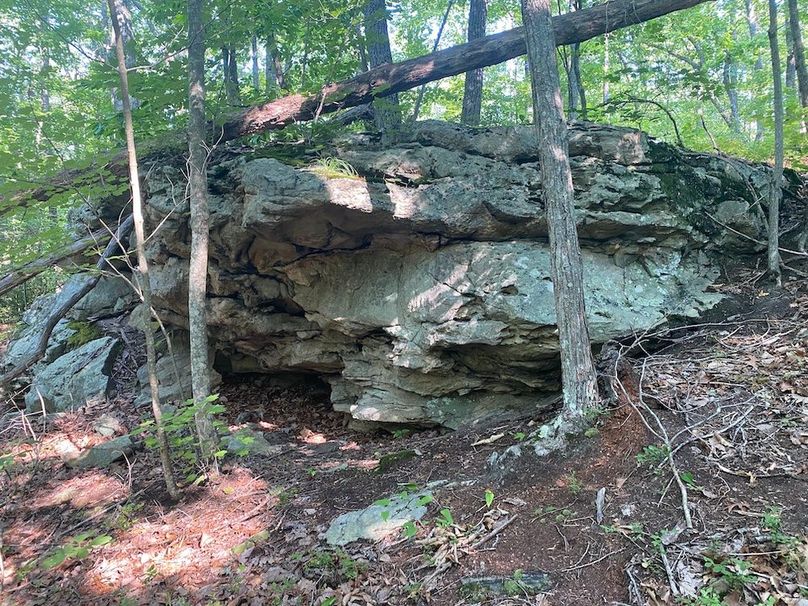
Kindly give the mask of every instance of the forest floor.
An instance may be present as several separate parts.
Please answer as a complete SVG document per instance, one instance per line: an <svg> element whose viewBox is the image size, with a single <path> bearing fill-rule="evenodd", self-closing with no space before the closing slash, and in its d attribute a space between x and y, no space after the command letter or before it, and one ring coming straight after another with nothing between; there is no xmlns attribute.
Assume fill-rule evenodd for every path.
<svg viewBox="0 0 808 606"><path fill-rule="evenodd" d="M104 410L86 409L44 419L19 417L3 430L0 465L0 571L2 604L316 604L329 606L353 604L689 604L707 606L750 604L806 606L808 599L808 295L795 286L775 295L749 281L726 289L738 307L724 306L720 320L646 336L641 340L655 348L641 357L632 349L635 383L618 406L598 415L592 428L563 451L543 458L534 455L526 438L539 424L526 420L463 431L357 432L327 405L327 393L315 387L272 387L257 379L226 382L220 391L230 426L250 416L273 446L271 455L226 458L217 480L185 489L180 504L165 499L157 456L147 448L103 471L71 469L63 461L101 438L92 429L99 413L114 413L131 431L145 413L122 395ZM325 544L324 533L333 518L402 491L416 492L428 486L435 497L418 524L376 543L357 542L338 549ZM523 453L504 472L491 471L489 456L515 444ZM685 528L683 494L692 513L692 529Z"/></svg>

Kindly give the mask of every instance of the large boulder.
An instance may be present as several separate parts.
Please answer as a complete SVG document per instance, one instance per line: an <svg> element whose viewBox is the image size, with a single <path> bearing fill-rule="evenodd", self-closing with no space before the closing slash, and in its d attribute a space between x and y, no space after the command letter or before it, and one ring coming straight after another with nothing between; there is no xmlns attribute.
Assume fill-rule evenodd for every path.
<svg viewBox="0 0 808 606"><path fill-rule="evenodd" d="M124 313L132 309L136 302L136 296L130 285L121 277L102 276L95 287L72 307L65 316L56 325L50 337L44 359L45 363L52 362L65 353L72 346L71 339L78 331L71 326ZM32 355L37 349L40 337L52 313L84 286L85 281L90 277L85 274L77 274L68 279L64 285L56 292L39 297L23 315L21 328L0 361L0 372L6 371L20 364Z"/></svg>
<svg viewBox="0 0 808 606"><path fill-rule="evenodd" d="M540 175L530 127L474 129L428 121L414 126L404 141L385 149L372 136L353 136L334 142L328 153L343 162L285 163L272 157L273 151L232 154L210 168L211 258L208 318L218 369L223 372L314 373L330 382L333 406L363 420L456 426L510 408L537 410L548 406L559 385L558 341ZM682 151L633 130L584 124L571 128L570 145L579 231L583 250L589 321L594 344L663 324L674 318L695 318L720 299L711 289L722 263L761 252L766 222L758 203L769 181L769 169L715 156ZM166 166L151 171L147 181L150 222L163 225L149 243L155 304L168 324L187 329L188 208L178 204L185 186L179 169ZM789 172L783 208L795 207L796 176ZM785 221L784 242L797 232L793 222Z"/></svg>
<svg viewBox="0 0 808 606"><path fill-rule="evenodd" d="M37 372L29 390L25 397L27 411L38 411L44 408L48 412L58 412L68 410L103 401L109 393L112 386L112 368L122 345L120 341L111 337L103 337L89 342L61 356Z"/></svg>

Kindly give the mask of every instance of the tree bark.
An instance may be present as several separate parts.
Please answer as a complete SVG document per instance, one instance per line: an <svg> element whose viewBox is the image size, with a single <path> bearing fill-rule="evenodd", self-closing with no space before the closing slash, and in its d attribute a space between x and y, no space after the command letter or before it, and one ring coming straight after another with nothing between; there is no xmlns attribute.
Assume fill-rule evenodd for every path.
<svg viewBox="0 0 808 606"><path fill-rule="evenodd" d="M392 65L392 55L387 24L388 18L385 0L368 0L364 7L364 18L366 42L370 67L374 68L385 64ZM401 118L398 95L394 93L389 95L385 95L385 99L373 103L377 127L383 136L393 136L401 125Z"/></svg>
<svg viewBox="0 0 808 606"><path fill-rule="evenodd" d="M482 101L483 81L483 67L465 72L465 77L463 103L461 117L461 123L472 126L478 126L480 122ZM468 23L468 41L472 42L485 37L487 17L487 0L470 0Z"/></svg>
<svg viewBox="0 0 808 606"><path fill-rule="evenodd" d="M206 294L208 269L209 219L206 166L207 158L206 135L204 67L205 45L202 17L204 0L188 0L188 60L189 78L188 82L189 102L188 147L191 245L190 250L188 299L191 373L193 398L196 409L194 415L202 460L209 464L215 464L216 438L210 415L205 411L206 400L211 394L206 313ZM257 42L253 37L254 76L257 71Z"/></svg>
<svg viewBox="0 0 808 606"><path fill-rule="evenodd" d="M144 318L144 330L148 371L153 413L155 420L158 448L167 492L172 499L179 499L179 494L174 478L168 442L162 422L162 412L159 400L159 391L156 367L156 351L154 333L150 329L148 318L152 308L149 275L149 268L145 253L145 240L143 210L131 108L129 99L128 81L123 42L115 11L115 0L108 0L111 19L115 33L116 51L123 109L133 213L133 220L136 239L136 250L138 261L138 271L135 277L141 290L144 304L147 311Z"/></svg>
<svg viewBox="0 0 808 606"><path fill-rule="evenodd" d="M808 107L808 67L806 64L805 53L800 24L798 9L797 0L788 0L789 29L794 47L794 57L800 101L801 107Z"/></svg>
<svg viewBox="0 0 808 606"><path fill-rule="evenodd" d="M517 28L475 41L395 64L382 65L349 80L324 86L319 94L311 96L293 95L251 108L230 120L216 130L216 136L227 140L272 129L281 129L294 122L309 120L317 116L366 103L378 97L386 97L443 78L460 74L473 69L495 65L526 53L523 28ZM597 36L703 3L709 0L614 0L608 3L553 18L553 28L557 45L586 41Z"/></svg>
<svg viewBox="0 0 808 606"><path fill-rule="evenodd" d="M105 243L110 237L106 229L101 229L58 250L47 257L34 260L11 270L0 279L0 297L50 268L67 262L84 253L96 245Z"/></svg>
<svg viewBox="0 0 808 606"><path fill-rule="evenodd" d="M776 0L768 0L769 14L769 27L768 34L771 58L773 81L774 129L774 165L771 177L768 216L768 275L777 286L781 286L781 278L779 244L779 208L782 195L782 186L784 163L784 118L783 93L779 47L777 33L777 11Z"/></svg>
<svg viewBox="0 0 808 606"><path fill-rule="evenodd" d="M583 423L586 412L597 406L599 400L597 382L585 310L583 283L583 264L576 229L573 186L569 158L567 128L563 110L549 0L522 0L522 12L525 28L532 83L534 113L543 197L546 205L556 316L559 334L564 405L561 417L564 423L578 429Z"/></svg>

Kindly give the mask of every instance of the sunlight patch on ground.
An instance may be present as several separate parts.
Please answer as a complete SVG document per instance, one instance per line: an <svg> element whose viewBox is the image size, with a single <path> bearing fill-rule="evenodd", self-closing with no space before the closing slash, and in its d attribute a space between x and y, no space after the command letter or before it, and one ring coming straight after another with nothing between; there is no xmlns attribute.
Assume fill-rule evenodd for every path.
<svg viewBox="0 0 808 606"><path fill-rule="evenodd" d="M36 509L54 507L68 503L74 508L83 508L108 504L123 499L129 493L123 482L99 471L68 479L56 481L52 489L39 495L32 503L31 508Z"/></svg>
<svg viewBox="0 0 808 606"><path fill-rule="evenodd" d="M171 578L184 587L200 587L215 580L219 570L235 559L232 549L272 523L274 516L272 510L277 499L268 497L268 489L265 481L255 478L246 470L238 469L223 477L221 484L204 487L197 495L189 495L188 500L141 518L124 531L116 534L114 542L104 550L104 556L85 574L97 593L107 595L122 587L129 591L135 591L158 583L163 579Z"/></svg>

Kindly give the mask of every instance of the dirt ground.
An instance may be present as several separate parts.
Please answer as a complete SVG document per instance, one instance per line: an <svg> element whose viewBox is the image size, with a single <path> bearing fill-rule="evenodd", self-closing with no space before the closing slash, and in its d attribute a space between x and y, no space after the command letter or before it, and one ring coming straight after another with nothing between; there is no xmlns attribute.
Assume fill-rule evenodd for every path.
<svg viewBox="0 0 808 606"><path fill-rule="evenodd" d="M592 417L592 427L562 451L541 458L532 453L531 440L541 421L529 419L459 431L358 431L327 406L327 392L318 383L278 387L256 376L229 380L220 388L227 424L233 431L251 422L272 446L271 454L225 458L219 477L184 489L181 503L165 499L157 455L145 446L107 470L75 470L63 463L81 449L103 440L92 427L101 412L114 414L132 431L147 411L135 408L125 390L104 409L84 409L46 419L10 414L0 436L0 533L2 604L316 604L328 606L354 604L687 604L709 606L744 604L806 606L808 592L808 296L795 286L773 295L750 282L725 288L737 305L723 307L715 321L639 336L617 350L631 368L611 380L620 401ZM402 491L417 491L429 486L433 493L426 517L379 543L359 542L334 549L323 538L332 518ZM522 451L502 469L489 464L489 458L515 445ZM137 361L130 358L119 371L129 381Z"/></svg>

